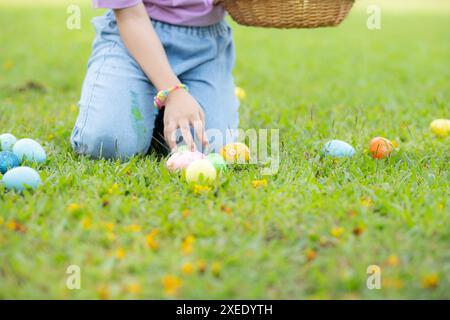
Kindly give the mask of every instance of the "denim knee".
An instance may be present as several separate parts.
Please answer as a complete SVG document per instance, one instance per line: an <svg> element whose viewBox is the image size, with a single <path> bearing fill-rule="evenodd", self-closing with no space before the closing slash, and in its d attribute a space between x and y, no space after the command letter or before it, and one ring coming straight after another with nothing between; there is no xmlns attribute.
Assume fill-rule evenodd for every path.
<svg viewBox="0 0 450 320"><path fill-rule="evenodd" d="M72 147L76 153L87 156L93 159L99 159L118 160L116 159L126 160L135 155L147 152L147 150L139 149L133 137L128 137L124 135L120 135L112 129L106 130L85 128L81 134L79 128L75 126L71 138L71 143Z"/></svg>

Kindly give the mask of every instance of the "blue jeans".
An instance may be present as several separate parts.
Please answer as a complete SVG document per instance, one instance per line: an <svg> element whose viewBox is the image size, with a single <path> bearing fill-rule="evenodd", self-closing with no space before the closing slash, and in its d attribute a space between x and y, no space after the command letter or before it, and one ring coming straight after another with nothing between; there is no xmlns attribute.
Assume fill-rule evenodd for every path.
<svg viewBox="0 0 450 320"><path fill-rule="evenodd" d="M158 93L138 64L129 53L121 39L113 11L108 11L104 16L93 18L96 31L92 54L89 60L87 74L83 84L79 105L80 109L71 138L72 147L77 153L95 158L122 159L138 154L145 154L149 151L158 111L153 105L153 97ZM164 47L173 70L182 82L188 86L191 94L204 110L206 132L210 141L212 150L216 151L225 143L236 139L231 130L237 129L239 102L235 95L235 87L232 73L235 57L231 28L223 21L215 25L204 27L196 27L176 26L157 21L151 21Z"/></svg>

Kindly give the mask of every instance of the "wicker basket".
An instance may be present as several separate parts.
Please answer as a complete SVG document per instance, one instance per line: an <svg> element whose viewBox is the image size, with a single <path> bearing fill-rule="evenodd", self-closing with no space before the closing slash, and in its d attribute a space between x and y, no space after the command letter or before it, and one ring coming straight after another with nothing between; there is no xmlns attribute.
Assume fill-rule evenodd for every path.
<svg viewBox="0 0 450 320"><path fill-rule="evenodd" d="M354 0L217 0L215 1L223 5L233 19L240 24L250 26L264 27L285 28L313 28L339 25L345 18L353 5Z"/></svg>

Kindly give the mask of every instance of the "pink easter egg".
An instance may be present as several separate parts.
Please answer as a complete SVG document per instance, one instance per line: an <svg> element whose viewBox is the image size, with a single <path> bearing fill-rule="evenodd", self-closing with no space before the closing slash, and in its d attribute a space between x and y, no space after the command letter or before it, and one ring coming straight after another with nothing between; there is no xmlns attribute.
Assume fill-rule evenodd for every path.
<svg viewBox="0 0 450 320"><path fill-rule="evenodd" d="M173 172L185 169L187 168L187 166L196 160L203 159L206 157L203 153L196 151L192 152L181 152L183 153L176 152L170 156L166 163L166 166L168 170Z"/></svg>

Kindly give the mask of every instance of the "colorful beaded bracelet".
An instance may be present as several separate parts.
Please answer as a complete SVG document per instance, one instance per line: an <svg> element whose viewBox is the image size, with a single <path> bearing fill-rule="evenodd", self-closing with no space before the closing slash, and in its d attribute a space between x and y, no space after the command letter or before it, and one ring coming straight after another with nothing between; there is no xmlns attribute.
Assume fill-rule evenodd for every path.
<svg viewBox="0 0 450 320"><path fill-rule="evenodd" d="M166 101L170 93L174 91L179 89L183 89L187 91L189 91L187 86L183 84L179 84L172 87L171 88L159 91L155 97L154 98L154 106L159 110L163 107L164 107Z"/></svg>

